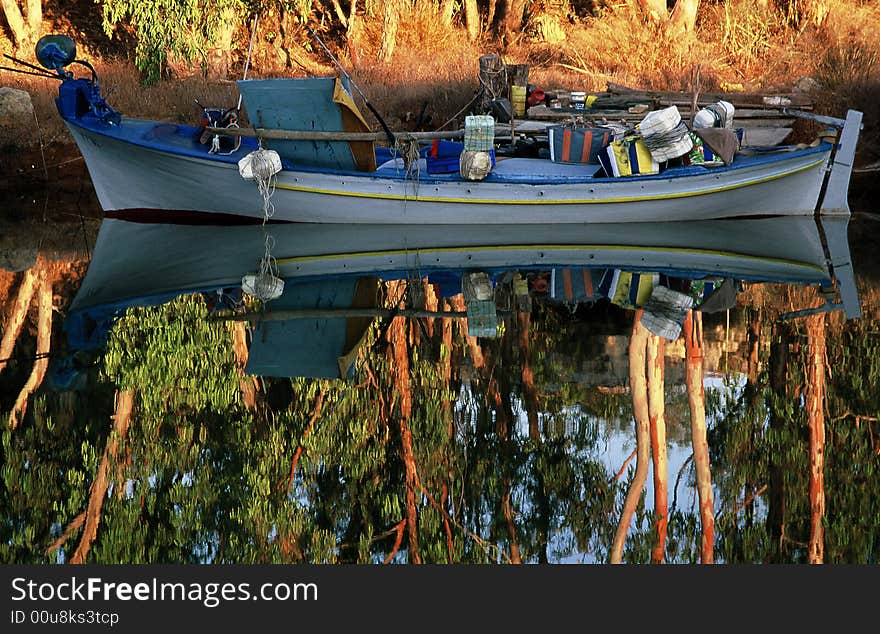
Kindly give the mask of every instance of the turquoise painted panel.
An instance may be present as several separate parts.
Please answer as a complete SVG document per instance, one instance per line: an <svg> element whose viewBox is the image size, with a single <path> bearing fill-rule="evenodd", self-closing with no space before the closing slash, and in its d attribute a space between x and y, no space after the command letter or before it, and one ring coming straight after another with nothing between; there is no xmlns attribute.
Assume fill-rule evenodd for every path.
<svg viewBox="0 0 880 634"><path fill-rule="evenodd" d="M251 375L284 377L339 378L337 358L343 354L346 335L346 318L304 318L281 321L270 321L260 322L255 330L245 371ZM288 283L282 296L270 303L269 310L276 311L303 309L325 309L350 307L358 279L354 277L302 283Z"/></svg>
<svg viewBox="0 0 880 634"><path fill-rule="evenodd" d="M240 80L238 84L249 120L253 126L271 129L321 131L343 131L341 109L333 100L335 77L324 78L303 78ZM277 151L282 157L296 164L333 169L346 170L356 170L354 158L348 142L265 140L264 147Z"/></svg>

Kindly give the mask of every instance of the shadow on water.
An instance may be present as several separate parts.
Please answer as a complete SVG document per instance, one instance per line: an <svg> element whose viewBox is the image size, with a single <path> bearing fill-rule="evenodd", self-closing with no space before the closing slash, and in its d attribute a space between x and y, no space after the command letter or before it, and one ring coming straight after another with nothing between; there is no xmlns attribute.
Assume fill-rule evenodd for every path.
<svg viewBox="0 0 880 634"><path fill-rule="evenodd" d="M877 273L872 261L878 224L871 214L823 224L836 277L831 278L816 223L807 217L632 226L408 227L259 225L231 227L99 222L76 210L50 220L8 219L0 247L3 338L0 342L0 412L3 416L0 559L5 562L649 562L874 562L880 492L874 483L878 449Z"/></svg>

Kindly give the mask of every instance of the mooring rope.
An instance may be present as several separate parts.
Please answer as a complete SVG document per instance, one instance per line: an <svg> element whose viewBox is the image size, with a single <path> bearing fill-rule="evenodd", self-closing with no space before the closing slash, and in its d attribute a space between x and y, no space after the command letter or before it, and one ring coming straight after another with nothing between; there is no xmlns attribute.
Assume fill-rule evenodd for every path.
<svg viewBox="0 0 880 634"><path fill-rule="evenodd" d="M280 293L278 288L283 288L283 282L277 275L277 262L272 253L275 243L274 237L268 231L267 224L275 212L275 206L271 199L275 191L277 166L272 159L275 154L261 147L251 154L251 170L263 203L263 220L262 227L264 239L264 253L260 263L258 272L254 280L253 295L263 301L277 298Z"/></svg>

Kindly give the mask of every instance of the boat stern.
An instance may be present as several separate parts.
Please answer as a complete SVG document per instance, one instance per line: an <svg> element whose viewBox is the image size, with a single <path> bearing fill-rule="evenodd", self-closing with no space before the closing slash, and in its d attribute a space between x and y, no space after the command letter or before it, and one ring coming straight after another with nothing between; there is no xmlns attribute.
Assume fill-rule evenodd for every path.
<svg viewBox="0 0 880 634"><path fill-rule="evenodd" d="M820 202L819 211L820 215L849 214L848 193L851 175L859 136L862 126L862 112L854 110L849 110L842 126L836 150L829 168L829 174L824 193Z"/></svg>

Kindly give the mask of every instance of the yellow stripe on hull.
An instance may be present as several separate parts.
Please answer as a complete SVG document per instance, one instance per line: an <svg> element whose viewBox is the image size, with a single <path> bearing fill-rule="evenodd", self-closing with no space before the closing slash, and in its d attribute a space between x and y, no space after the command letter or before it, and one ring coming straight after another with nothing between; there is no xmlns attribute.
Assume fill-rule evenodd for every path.
<svg viewBox="0 0 880 634"><path fill-rule="evenodd" d="M486 253L502 251L605 251L646 252L685 255L696 255L733 258L750 261L802 267L824 273L824 268L819 265L772 257L756 256L724 251L694 248L611 245L489 245L485 246L449 247L435 247L373 251L279 258L275 261L280 265L339 260L343 259L398 256L425 254L465 252L475 252Z"/></svg>
<svg viewBox="0 0 880 634"><path fill-rule="evenodd" d="M575 199L546 199L524 200L445 197L358 192L334 190L276 183L275 187L278 189L323 195L417 202L442 203L461 203L485 205L561 205L646 202L656 200L665 200L700 196L729 191L781 179L822 165L827 159L823 159L782 173L731 185L725 185L710 189L645 196L638 196L607 198ZM514 185L523 183L495 183L499 185ZM548 187L553 187L559 184L544 184Z"/></svg>

